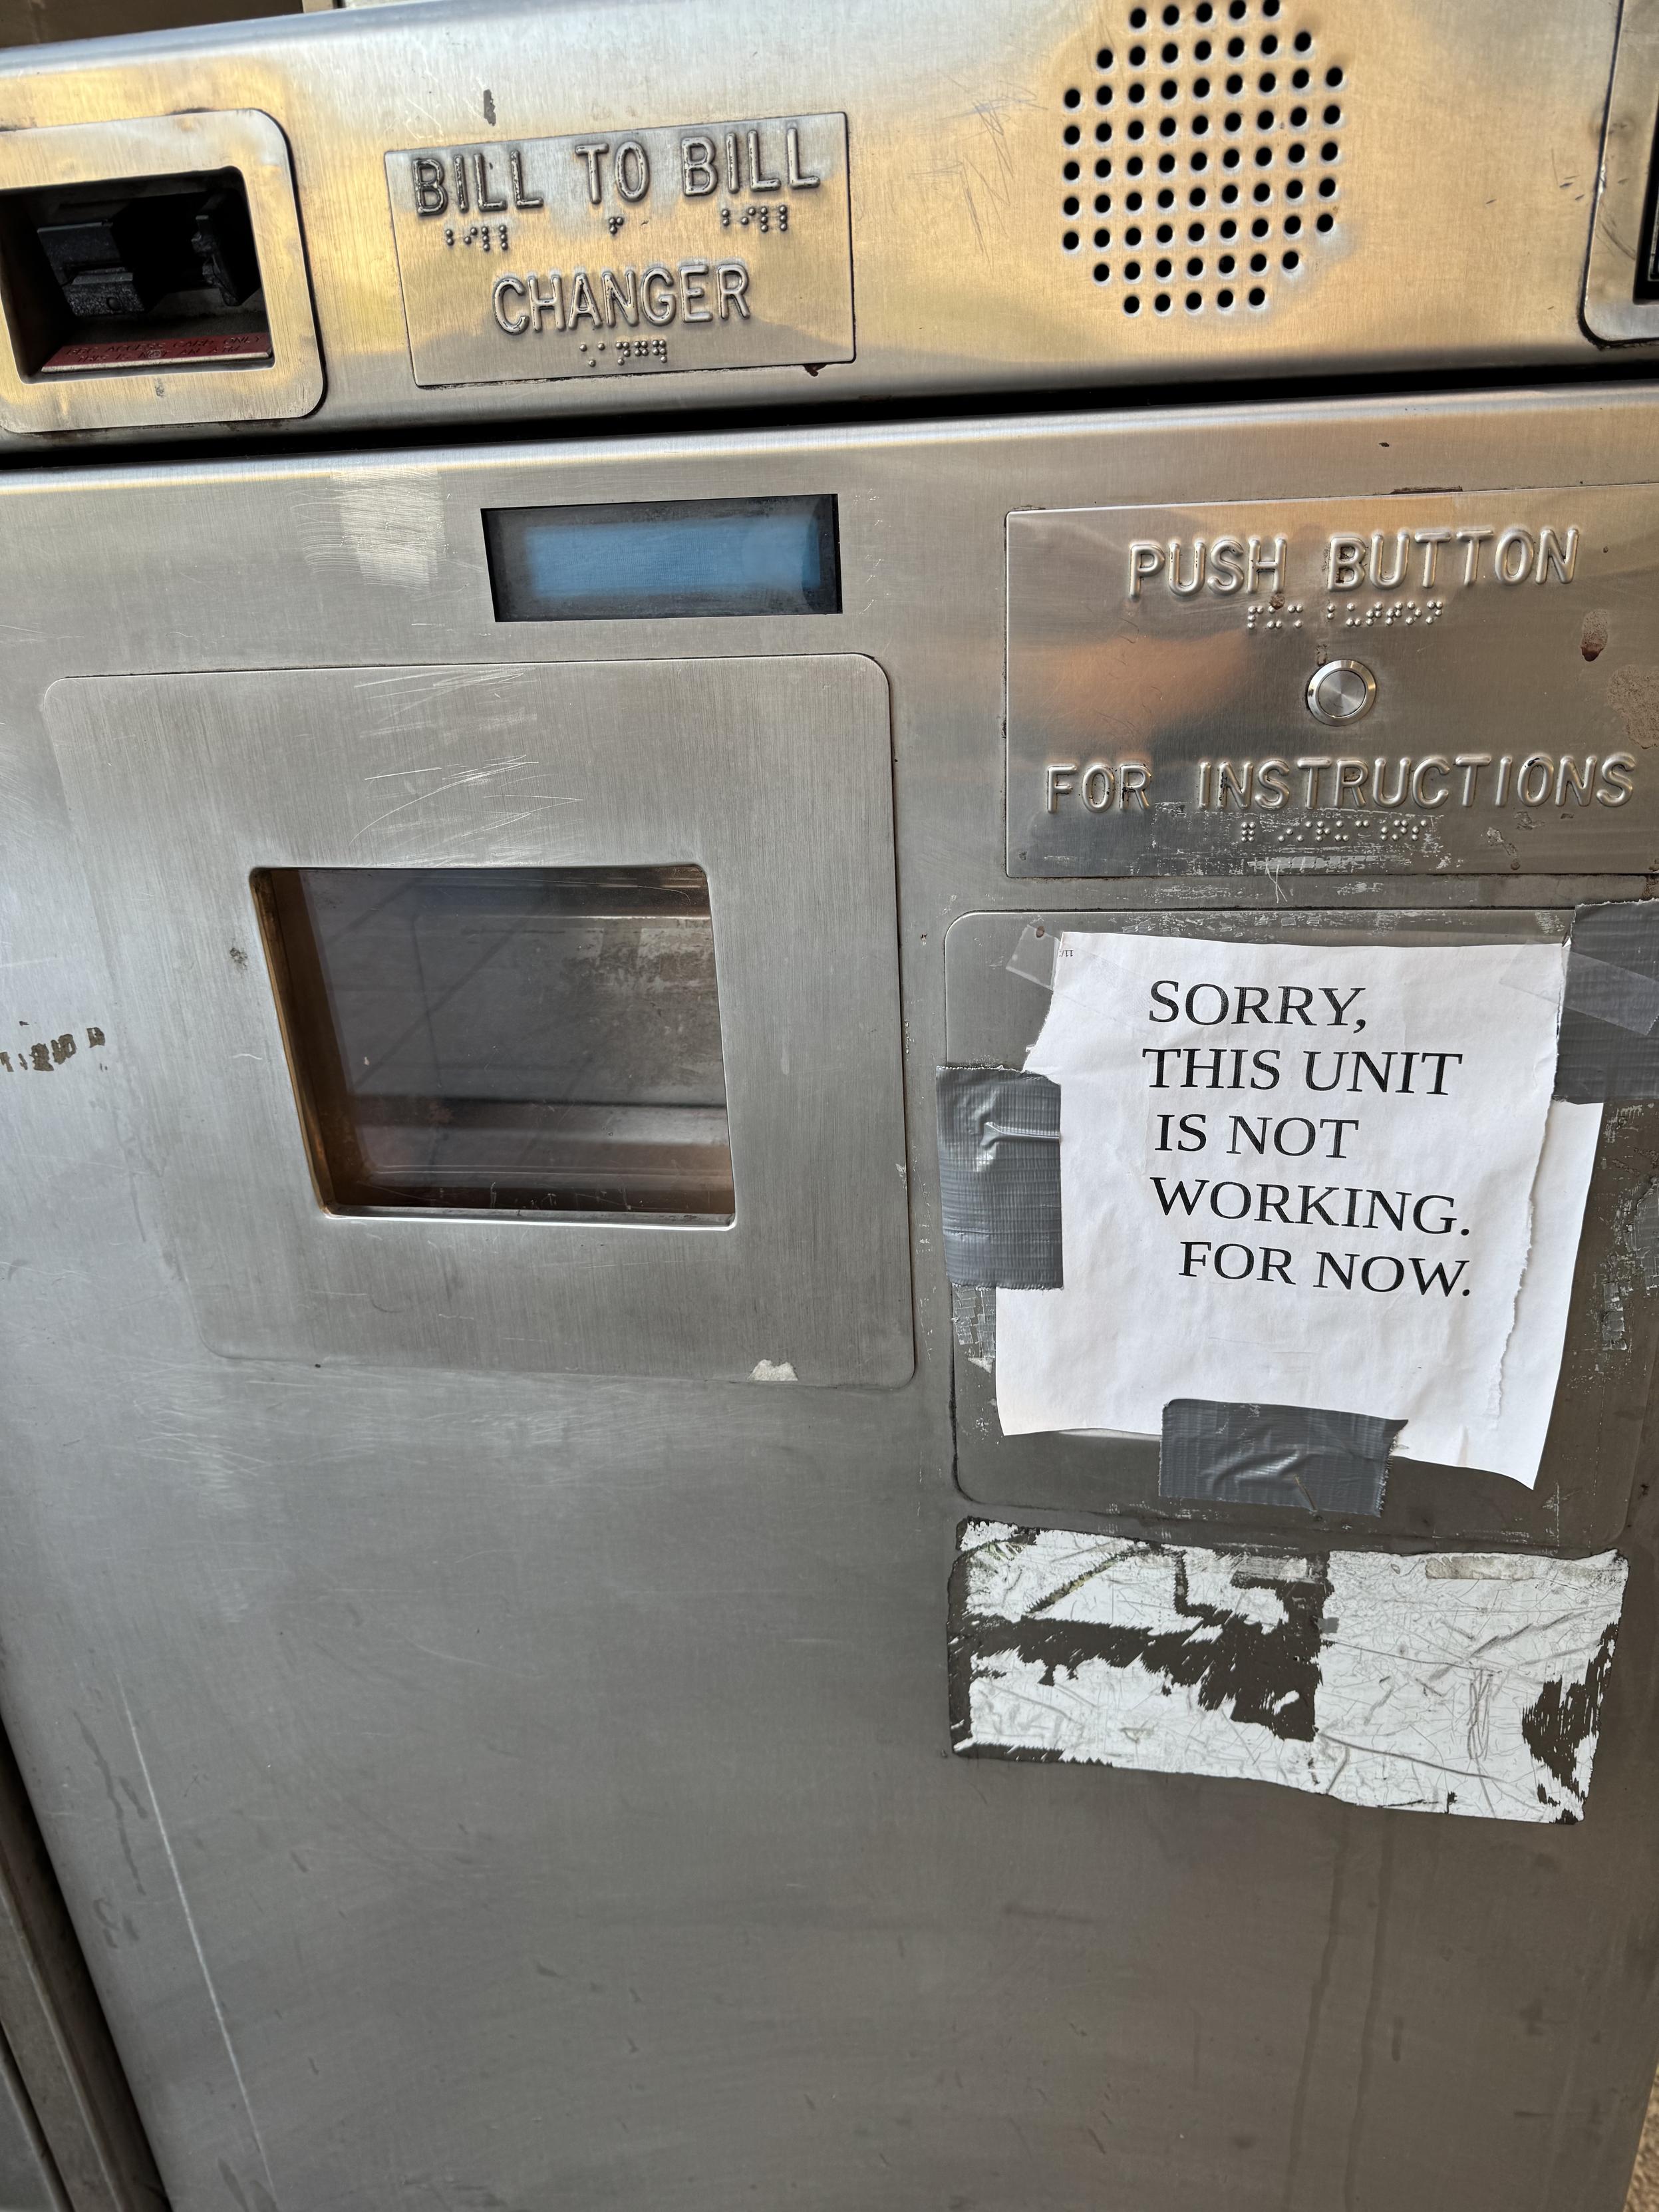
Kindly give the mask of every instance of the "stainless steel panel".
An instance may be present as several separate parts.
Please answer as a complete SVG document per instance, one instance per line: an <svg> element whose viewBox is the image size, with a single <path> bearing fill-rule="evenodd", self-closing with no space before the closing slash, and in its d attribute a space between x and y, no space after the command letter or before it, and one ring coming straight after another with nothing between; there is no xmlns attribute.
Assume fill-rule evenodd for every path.
<svg viewBox="0 0 1659 2212"><path fill-rule="evenodd" d="M1593 1551L1615 1545L1626 1526L1659 1334L1659 1279L1645 1263L1630 1268L1632 1230L1659 1176L1659 1102L1607 1111L1577 1260L1575 1295L1550 1431L1534 1489L1480 1471L1441 1469L1405 1456L1391 1460L1382 1516L1322 1515L1317 1526L1353 1541L1389 1538ZM1521 942L1565 937L1573 917L1571 905L1502 914L1376 910L1364 918L1323 914L1186 916L1055 911L963 915L951 924L945 939L946 1059L1018 1066L1042 1029L1048 993L1029 978L1030 955L1010 966L1029 925L1051 935L1062 929L1212 937L1224 942L1418 943ZM999 1508L1129 1515L1137 1528L1164 1532L1195 1521L1233 1533L1295 1538L1286 1514L1246 1506L1166 1500L1158 1496L1158 1438L1073 1433L1005 1437L996 1415L994 1353L985 1328L959 1330L954 1350L957 1480L969 1498ZM1616 1310L1616 1357L1608 1358L1607 1316Z"/></svg>
<svg viewBox="0 0 1659 2212"><path fill-rule="evenodd" d="M769 1376L810 1383L900 1383L912 1370L886 682L868 659L807 656L790 659L328 672L67 682L46 705L106 932L114 984L110 1025L147 1041L135 1068L154 1127L183 1133L162 1166L170 1230L206 1341L234 1356L617 1374ZM267 867L639 866L688 862L703 867L710 885L737 1208L730 1227L593 1217L464 1215L439 1230L427 1213L325 1212L313 1194L249 879Z"/></svg>
<svg viewBox="0 0 1659 2212"><path fill-rule="evenodd" d="M14 2212L166 2212L159 2178L10 1750L0 1741L0 2205Z"/></svg>
<svg viewBox="0 0 1659 2212"><path fill-rule="evenodd" d="M0 130L257 105L275 118L291 145L329 384L317 425L497 421L556 411L831 404L872 393L1037 390L1595 358L1579 310L1617 15L1616 0L1297 1L1206 21L1184 0L1178 24L1138 34L1127 0L920 0L898 9L880 0L649 0L622 10L603 0L428 0L7 57L0 65ZM652 131L709 118L846 116L858 357L746 369L615 374L424 389L414 383L386 183L386 155L415 145L453 151ZM750 233L759 283L781 240ZM560 365L556 343L510 343ZM1382 485L1460 480L1395 474Z"/></svg>
<svg viewBox="0 0 1659 2212"><path fill-rule="evenodd" d="M808 115L579 134L570 137L388 152L386 168L415 381L425 386L825 363L854 356L846 117Z"/></svg>
<svg viewBox="0 0 1659 2212"><path fill-rule="evenodd" d="M34 2115L8 2053L0 2051L0 2205L7 2212L65 2212L68 2205Z"/></svg>
<svg viewBox="0 0 1659 2212"><path fill-rule="evenodd" d="M1008 516L1008 867L1012 876L1346 873L1548 873L1644 870L1659 864L1659 782L1649 757L1659 716L1654 493L1643 485L1508 493L1019 513ZM1315 695L1323 671L1348 672L1352 695L1329 702Z"/></svg>
<svg viewBox="0 0 1659 2212"><path fill-rule="evenodd" d="M1654 397L1621 388L980 422L482 445L473 449L11 472L0 489L3 639L0 1021L17 1040L71 1039L74 1054L0 1076L5 1133L0 1393L0 1702L174 2205L391 2207L863 2208L1068 2212L1103 2197L1176 2212L1223 2194L1246 2212L1431 2204L1617 2212L1659 2044L1651 1958L1659 1779L1651 1747L1659 1510L1647 1437L1622 1545L1632 1570L1587 1822L1573 1831L1390 1816L1243 1784L949 1759L945 1592L964 1497L952 1478L951 1315L939 1258L932 1073L945 1054L944 935L959 913L1019 909L1004 866L1004 520L1014 509L1389 495L1402 485L1644 482L1659 434ZM497 625L477 518L502 503L720 497L734 490L840 496L844 597L836 651L875 659L890 680L908 1153L918 1371L903 1388L827 1389L223 1356L202 1341L165 1184L198 1125L157 1126L147 1102L160 1042L112 1019L110 965L40 702L58 678L221 670L356 672L602 662L669 664L822 653L825 617ZM1508 914L1654 888L1650 878L1387 877L1076 878L1042 890L1057 911ZM1609 1364L1650 1327L1639 1207L1581 1293ZM320 690L303 724L261 722L264 777L347 776L362 725ZM235 937L208 939L150 1005L213 997ZM428 0L340 18L346 28L453 18ZM229 786L174 787L209 840ZM222 1032L186 1036L213 1085L232 1082ZM805 990L824 943L779 945L788 987ZM1571 1513L1572 1461L1540 1506ZM660 822L685 799L678 780L652 797ZM946 106L938 46L921 82Z"/></svg>
<svg viewBox="0 0 1659 2212"><path fill-rule="evenodd" d="M1659 289L1651 283L1644 263L1652 250L1650 190L1659 120L1659 8L1653 0L1622 0L1584 289L1584 320L1589 331L1601 340L1626 344L1650 341L1659 333Z"/></svg>

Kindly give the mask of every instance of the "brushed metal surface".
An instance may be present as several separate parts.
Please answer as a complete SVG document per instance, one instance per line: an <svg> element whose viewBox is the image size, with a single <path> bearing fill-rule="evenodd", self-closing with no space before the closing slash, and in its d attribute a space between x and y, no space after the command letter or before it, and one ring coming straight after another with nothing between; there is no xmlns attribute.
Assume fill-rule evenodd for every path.
<svg viewBox="0 0 1659 2212"><path fill-rule="evenodd" d="M1013 876L1170 875L1188 872L1418 874L1626 872L1659 866L1659 777L1650 751L1659 719L1659 624L1651 580L1659 555L1653 491L1638 485L1543 490L1012 514L1008 520L1008 864ZM1309 680L1323 664L1352 656L1374 678L1375 697L1359 721L1331 726L1312 713Z"/></svg>
<svg viewBox="0 0 1659 2212"><path fill-rule="evenodd" d="M270 361L206 369L171 367L46 376L25 373L14 333L16 309L0 275L0 429L26 434L91 429L117 431L137 427L246 423L309 414L322 397L323 380L287 147L279 126L266 113L225 111L62 124L50 128L0 130L0 192L233 168L242 177L255 241L271 343Z"/></svg>
<svg viewBox="0 0 1659 2212"><path fill-rule="evenodd" d="M166 2212L160 2179L9 1747L0 1741L0 2199L10 2212Z"/></svg>
<svg viewBox="0 0 1659 2212"><path fill-rule="evenodd" d="M807 656L768 660L334 671L64 682L45 706L108 944L118 1025L137 1041L146 1121L176 1137L158 1157L173 1241L207 1343L234 1356L559 1372L746 1376L769 1366L803 1383L901 1383L913 1371L886 680L867 659ZM314 1195L249 880L268 867L638 866L690 862L709 882L737 1210L731 1226L564 1216L325 1212Z"/></svg>
<svg viewBox="0 0 1659 2212"><path fill-rule="evenodd" d="M830 404L877 393L1018 392L1595 359L1579 316L1617 15L1616 0L1293 1L1200 21L1196 0L1182 0L1178 23L1136 32L1128 0L921 0L898 9L882 0L650 0L621 9L604 0L426 0L6 55L0 62L0 131L254 106L274 117L290 146L329 386L312 427L493 422L576 411ZM708 118L846 116L857 357L792 366L582 375L424 388L414 382L384 164L400 149L501 149L572 137L611 142ZM751 235L757 295L779 238ZM97 433L100 416L71 410L63 428ZM777 197L742 193L742 213Z"/></svg>
<svg viewBox="0 0 1659 2212"><path fill-rule="evenodd" d="M415 382L429 386L825 363L854 356L846 117L808 114L486 145L389 151L385 164Z"/></svg>
<svg viewBox="0 0 1659 2212"><path fill-rule="evenodd" d="M1596 338L1626 345L1652 340L1659 331L1659 290L1648 281L1644 263L1652 244L1646 234L1651 216L1650 195L1656 136L1659 131L1659 8L1653 0L1622 0L1585 278L1583 313L1586 327Z"/></svg>
<svg viewBox="0 0 1659 2212"><path fill-rule="evenodd" d="M1605 1359L1606 1285L1617 1279L1632 1222L1659 1174L1659 1104L1650 1103L1607 1111L1577 1258L1575 1293L1552 1421L1534 1489L1480 1471L1442 1469L1401 1455L1390 1461L1382 1516L1322 1515L1318 1526L1354 1543L1392 1539L1592 1552L1616 1545L1626 1524L1659 1333L1659 1300L1620 1312L1618 1358ZM1287 916L1205 917L1062 911L963 915L950 926L945 944L946 1058L957 1061L1020 1066L1048 1012L1048 992L1030 979L1029 955L1009 968L1027 928L1191 935L1225 941L1464 945L1561 939L1571 930L1574 896L1559 905L1500 913L1383 910L1360 918L1310 910ZM957 1480L969 1497L1009 1508L1127 1514L1147 1531L1172 1531L1189 1519L1233 1534L1286 1534L1286 1515L1245 1506L1160 1499L1158 1438L1074 1433L1005 1437L997 1418L994 1373L959 1336L954 1351Z"/></svg>
<svg viewBox="0 0 1659 2212"><path fill-rule="evenodd" d="M945 1055L945 933L958 914L1026 911L1004 867L1005 518L1017 509L1271 500L1648 480L1659 400L1629 387L757 432L11 471L1 484L0 1051L5 1154L0 1279L0 1704L173 2202L183 2212L276 2205L722 2212L739 2204L1062 2212L1102 2200L1178 2212L1223 2195L1243 2212L1531 2207L1617 2212L1659 2043L1650 1935L1659 1837L1653 1438L1645 1437L1622 1546L1632 1569L1587 1822L1572 1831L1389 1816L1249 1784L949 1759L945 1591L965 1497L953 1479L951 1312L939 1254L932 1073ZM227 1355L204 1343L167 1188L182 1156L222 1131L152 1110L155 1065L221 989L233 942L175 933L179 963L130 1030L41 704L60 678L143 678L177 702L173 726L132 714L122 793L197 732L215 774L169 784L186 824L144 830L206 856L254 781L343 836L305 787L339 792L366 743L342 682L391 670L439 710L434 670L653 665L678 691L687 664L823 654L872 659L889 684L908 1175L917 1373L879 1391ZM836 492L845 612L840 617L496 624L477 517L500 505ZM1505 915L1654 889L1651 877L1391 877L1073 878L1042 887L1057 914ZM1615 1215L1576 1317L1609 1371L1640 1359L1656 1320L1639 1206ZM207 1025L170 1092L275 1082ZM228 669L307 703L303 717L202 718ZM805 995L864 893L853 878L828 940L776 939L786 988ZM96 896L149 868L163 911L189 877L118 854L103 821ZM698 793L635 769L641 820L672 828ZM1568 1450L1538 1495L1570 1528L1579 1465ZM471 684L419 737L466 744ZM238 1176L286 1178L298 1148L284 1125L275 1166L245 1146ZM341 21L450 20L444 0ZM605 725L619 757L652 741L624 717ZM1131 1514L1066 1509L1079 1527L1127 1528ZM765 851L746 879L795 896Z"/></svg>
<svg viewBox="0 0 1659 2212"><path fill-rule="evenodd" d="M0 2199L9 2212L70 2212L70 2208L30 2102L9 2052L0 2047Z"/></svg>

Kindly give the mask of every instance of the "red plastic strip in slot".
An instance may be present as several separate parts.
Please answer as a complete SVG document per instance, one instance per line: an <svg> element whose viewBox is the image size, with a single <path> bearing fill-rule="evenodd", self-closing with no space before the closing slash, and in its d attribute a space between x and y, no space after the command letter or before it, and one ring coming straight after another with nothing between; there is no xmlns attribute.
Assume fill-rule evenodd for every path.
<svg viewBox="0 0 1659 2212"><path fill-rule="evenodd" d="M155 338L70 343L60 348L41 365L41 374L60 374L114 368L183 366L223 362L271 359L272 349L269 336L258 331L183 338Z"/></svg>

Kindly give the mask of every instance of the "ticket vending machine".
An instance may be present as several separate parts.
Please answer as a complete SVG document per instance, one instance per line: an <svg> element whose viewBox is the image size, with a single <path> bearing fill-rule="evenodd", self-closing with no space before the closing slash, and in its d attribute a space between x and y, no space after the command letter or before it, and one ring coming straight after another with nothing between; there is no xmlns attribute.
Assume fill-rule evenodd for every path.
<svg viewBox="0 0 1659 2212"><path fill-rule="evenodd" d="M1659 66L1639 8L1282 9L1275 0L930 14L405 5L33 55L0 71L0 400L5 810L6 1450L0 1456L0 1708L16 1762L0 1986L20 2204L891 2206L1620 2204L1656 2058L1652 1360L1659 1339L1659 518L1644 225ZM1480 162L1447 137L1447 83L1478 86Z"/></svg>

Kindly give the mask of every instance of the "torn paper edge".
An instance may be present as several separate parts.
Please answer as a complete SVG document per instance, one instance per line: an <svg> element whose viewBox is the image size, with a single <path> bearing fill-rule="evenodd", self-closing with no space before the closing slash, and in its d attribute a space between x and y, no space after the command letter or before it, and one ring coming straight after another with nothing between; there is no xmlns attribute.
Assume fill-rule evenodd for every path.
<svg viewBox="0 0 1659 2212"><path fill-rule="evenodd" d="M1614 1552L1577 1560L1497 1553L1407 1554L1352 1551L1278 1558L988 1522L962 1525L951 1595L952 1735L957 1753L1266 1781L1368 1806L1536 1822L1573 1822L1584 1814L1626 1579L1626 1563Z"/></svg>

